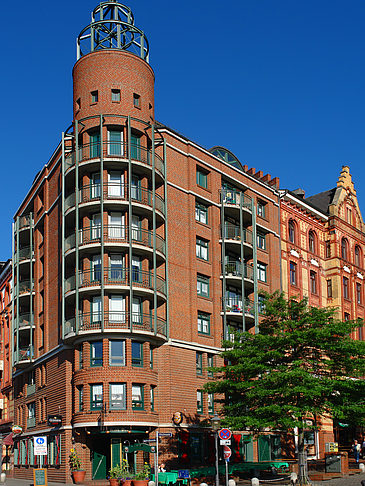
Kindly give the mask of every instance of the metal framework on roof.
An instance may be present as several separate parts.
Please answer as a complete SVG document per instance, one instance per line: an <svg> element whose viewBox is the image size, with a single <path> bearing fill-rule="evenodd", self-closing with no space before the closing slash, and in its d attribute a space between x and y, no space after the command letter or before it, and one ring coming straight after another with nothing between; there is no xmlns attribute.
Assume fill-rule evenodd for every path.
<svg viewBox="0 0 365 486"><path fill-rule="evenodd" d="M209 150L210 153L223 160L227 163L241 170L243 169L241 163L238 159L232 152L225 148L220 146L215 146Z"/></svg>
<svg viewBox="0 0 365 486"><path fill-rule="evenodd" d="M120 3L116 0L109 1L100 3L93 11L91 17L91 23L81 31L77 39L77 59L91 52L104 49L115 49L128 51L136 55L149 62L149 44L147 38L142 30L138 29L134 24L134 17L130 8Z"/></svg>

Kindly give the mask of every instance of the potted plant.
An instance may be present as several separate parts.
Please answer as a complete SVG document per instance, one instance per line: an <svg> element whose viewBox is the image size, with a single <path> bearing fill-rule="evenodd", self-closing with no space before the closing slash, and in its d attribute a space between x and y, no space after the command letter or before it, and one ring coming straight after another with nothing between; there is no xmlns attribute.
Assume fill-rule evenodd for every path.
<svg viewBox="0 0 365 486"><path fill-rule="evenodd" d="M116 465L109 470L109 480L110 486L118 486L121 478L122 478L122 469L120 465Z"/></svg>
<svg viewBox="0 0 365 486"><path fill-rule="evenodd" d="M150 466L145 462L142 469L136 474L134 475L133 480L133 486L147 486L150 476Z"/></svg>
<svg viewBox="0 0 365 486"><path fill-rule="evenodd" d="M79 458L75 449L71 447L70 451L69 460L69 464L73 479L73 480L75 484L79 484L83 483L85 477L86 471L82 469L81 468L81 462Z"/></svg>
<svg viewBox="0 0 365 486"><path fill-rule="evenodd" d="M129 469L129 465L127 459L123 458L122 461L121 470L121 474L122 486L131 486L132 480L131 474Z"/></svg>

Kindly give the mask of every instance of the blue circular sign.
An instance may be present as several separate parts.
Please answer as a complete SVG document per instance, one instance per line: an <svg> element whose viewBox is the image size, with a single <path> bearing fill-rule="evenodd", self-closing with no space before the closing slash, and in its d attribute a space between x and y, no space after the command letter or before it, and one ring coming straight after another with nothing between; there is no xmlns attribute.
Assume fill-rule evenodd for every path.
<svg viewBox="0 0 365 486"><path fill-rule="evenodd" d="M44 444L45 440L44 442L44 438L40 437L39 436L36 440L36 443L40 445Z"/></svg>
<svg viewBox="0 0 365 486"><path fill-rule="evenodd" d="M218 434L221 440L227 440L231 438L231 431L229 429L223 428L225 429L221 429Z"/></svg>

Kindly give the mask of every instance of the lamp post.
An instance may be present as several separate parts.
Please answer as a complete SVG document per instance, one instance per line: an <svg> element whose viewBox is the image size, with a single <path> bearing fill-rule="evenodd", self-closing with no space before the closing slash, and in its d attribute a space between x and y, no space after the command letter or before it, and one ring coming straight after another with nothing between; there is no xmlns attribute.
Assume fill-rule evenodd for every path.
<svg viewBox="0 0 365 486"><path fill-rule="evenodd" d="M218 446L218 431L220 428L221 419L215 412L215 414L211 419L211 425L215 435L215 443L216 463L216 471L215 486L219 486L219 467Z"/></svg>

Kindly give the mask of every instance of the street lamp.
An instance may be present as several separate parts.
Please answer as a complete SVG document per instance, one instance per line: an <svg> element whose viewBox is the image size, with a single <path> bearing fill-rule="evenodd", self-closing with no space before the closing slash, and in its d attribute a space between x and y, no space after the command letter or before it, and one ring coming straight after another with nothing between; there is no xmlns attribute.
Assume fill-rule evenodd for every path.
<svg viewBox="0 0 365 486"><path fill-rule="evenodd" d="M219 486L219 467L218 446L218 431L220 428L221 419L215 412L215 414L211 419L211 425L215 435L215 443L216 463L216 471L215 486Z"/></svg>

